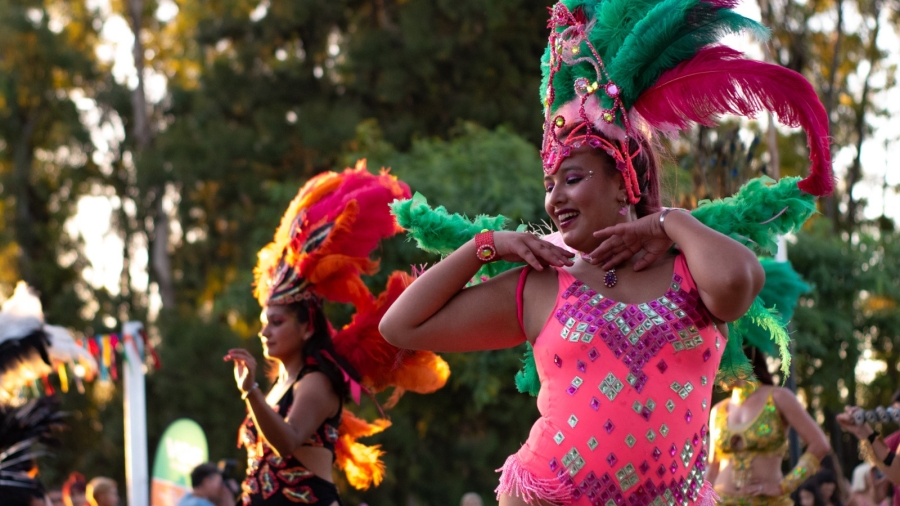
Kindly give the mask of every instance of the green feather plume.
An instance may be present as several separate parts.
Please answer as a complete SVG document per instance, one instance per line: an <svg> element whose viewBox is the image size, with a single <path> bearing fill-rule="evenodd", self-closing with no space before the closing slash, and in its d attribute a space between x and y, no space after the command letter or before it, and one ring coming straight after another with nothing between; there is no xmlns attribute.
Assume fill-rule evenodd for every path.
<svg viewBox="0 0 900 506"><path fill-rule="evenodd" d="M759 296L765 307L779 311L776 317L782 326L787 325L793 317L794 310L800 295L808 292L810 288L788 262L779 262L769 258L762 258L760 262L766 274L766 282ZM745 344L753 346L770 355L776 352L775 345L770 332L766 329L755 324L750 324L744 329L743 338Z"/></svg>
<svg viewBox="0 0 900 506"><path fill-rule="evenodd" d="M729 324L729 334L725 352L722 359L717 376L717 383L726 388L732 386L738 381L752 378L752 368L743 352L744 338L748 328L755 326L760 328L769 335L771 340L778 349L781 360L781 370L785 377L789 374L791 361L790 348L790 337L775 308L767 308L761 298L757 297L746 314L736 321ZM746 375L747 370L751 371L750 376Z"/></svg>
<svg viewBox="0 0 900 506"><path fill-rule="evenodd" d="M777 237L799 229L802 225L816 210L815 197L799 189L797 182L802 178L796 177L784 177L776 183L770 178L764 176L750 180L734 196L714 201L705 200L690 214L706 225L730 237L759 253L773 255L777 250Z"/></svg>
<svg viewBox="0 0 900 506"><path fill-rule="evenodd" d="M473 221L461 214L450 214L443 205L432 209L423 195L417 192L409 200L395 200L391 205L391 209L399 225L407 230L408 239L414 239L420 249L443 256L447 256L470 240L478 233L484 230L504 231L509 220L501 215L494 217L479 214ZM483 265L473 279L474 284L524 264L498 261ZM523 225L516 230L524 229Z"/></svg>
<svg viewBox="0 0 900 506"><path fill-rule="evenodd" d="M769 32L764 26L720 5L698 0L564 0L563 4L572 12L579 8L592 22L588 27L587 37L596 50L613 81L619 86L624 106L629 109L641 93L655 83L662 73L695 56L702 47L715 43L727 34L749 31L762 41L769 37ZM574 83L580 76L595 82L597 76L594 68L588 61L574 65L563 65L554 76L555 103L550 104L552 112L575 98ZM549 78L549 65L552 48L548 45L542 59L543 78L541 89L541 101L545 104ZM604 108L612 108L612 100L603 93L595 94ZM579 49L583 55L589 55L589 48L583 43Z"/></svg>
<svg viewBox="0 0 900 506"><path fill-rule="evenodd" d="M534 357L533 345L529 342L522 358L523 365L521 370L515 374L515 382L517 389L520 393L526 393L532 396L537 396L540 390L541 385Z"/></svg>

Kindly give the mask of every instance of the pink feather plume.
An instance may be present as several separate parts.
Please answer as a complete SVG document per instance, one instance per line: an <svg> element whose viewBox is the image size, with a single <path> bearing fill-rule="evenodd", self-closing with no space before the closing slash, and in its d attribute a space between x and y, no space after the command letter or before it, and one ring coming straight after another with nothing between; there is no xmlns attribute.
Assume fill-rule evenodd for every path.
<svg viewBox="0 0 900 506"><path fill-rule="evenodd" d="M751 117L762 111L771 111L783 125L802 128L806 131L810 153L811 167L809 175L797 184L801 190L816 196L829 195L834 187L831 163L827 114L810 83L798 73L781 66L745 59L739 51L723 46L712 46L700 50L693 58L662 74L656 84L642 93L634 107L649 125L660 130L687 128L693 122L714 126L717 115L733 114Z"/></svg>

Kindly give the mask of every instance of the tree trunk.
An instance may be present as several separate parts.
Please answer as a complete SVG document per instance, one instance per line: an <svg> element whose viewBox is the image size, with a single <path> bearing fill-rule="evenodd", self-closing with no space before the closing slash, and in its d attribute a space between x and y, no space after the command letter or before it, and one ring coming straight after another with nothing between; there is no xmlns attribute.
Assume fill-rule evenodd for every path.
<svg viewBox="0 0 900 506"><path fill-rule="evenodd" d="M138 78L138 83L132 95L133 116L134 120L133 133L136 143L135 159L139 159L141 154L150 147L152 136L149 122L144 83L144 50L140 35L142 23L143 0L128 0L128 9L132 30L134 34L133 56ZM163 309L172 308L175 304L175 293L168 248L170 224L168 215L164 212L163 201L165 194L165 186L155 187L156 209L154 215L154 229L152 245L150 250L151 268L159 288Z"/></svg>
<svg viewBox="0 0 900 506"><path fill-rule="evenodd" d="M34 231L34 221L31 211L32 204L30 179L34 154L32 142L32 138L37 124L37 110L31 109L26 113L21 126L21 131L14 148L14 162L13 189L16 201L15 228L15 236L20 250L18 264L19 278L36 287L37 278L32 261L39 246Z"/></svg>

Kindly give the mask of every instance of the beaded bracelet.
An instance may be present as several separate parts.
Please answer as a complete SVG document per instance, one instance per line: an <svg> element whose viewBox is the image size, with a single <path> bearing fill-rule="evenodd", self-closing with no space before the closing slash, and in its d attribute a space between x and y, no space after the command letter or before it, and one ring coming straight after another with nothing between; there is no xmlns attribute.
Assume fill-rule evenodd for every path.
<svg viewBox="0 0 900 506"><path fill-rule="evenodd" d="M242 393L241 398L242 400L246 400L248 397L254 390L259 388L259 384L255 382L248 390Z"/></svg>
<svg viewBox="0 0 900 506"><path fill-rule="evenodd" d="M887 423L892 421L896 423L900 423L900 408L896 408L892 406L887 408L879 406L873 410L858 410L853 413L853 417L854 421L857 425L861 425L866 422L871 423L875 423L879 422L883 423Z"/></svg>

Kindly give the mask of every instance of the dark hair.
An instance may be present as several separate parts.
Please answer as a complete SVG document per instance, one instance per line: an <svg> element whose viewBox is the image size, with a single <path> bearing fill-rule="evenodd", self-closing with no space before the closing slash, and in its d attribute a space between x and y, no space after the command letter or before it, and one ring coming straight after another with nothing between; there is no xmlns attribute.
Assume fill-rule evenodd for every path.
<svg viewBox="0 0 900 506"><path fill-rule="evenodd" d="M823 468L815 476L817 486L820 486L825 483L831 483L835 484L835 488L830 497L827 498L823 497L823 500L827 500L832 504L836 506L842 506L842 503L840 499L840 485L836 477L836 475L831 469Z"/></svg>
<svg viewBox="0 0 900 506"><path fill-rule="evenodd" d="M303 345L302 352L305 361L304 370L300 375L313 371L319 371L326 375L330 381L335 392L341 400L346 400L349 395L349 387L340 368L347 372L355 381L360 381L360 375L345 359L337 354L333 346L331 327L324 312L321 302L310 299L290 304L286 308L295 314L298 322L312 324L313 334Z"/></svg>
<svg viewBox="0 0 900 506"><path fill-rule="evenodd" d="M897 403L900 402L900 389L897 389L892 395L891 400L891 404Z"/></svg>
<svg viewBox="0 0 900 506"><path fill-rule="evenodd" d="M204 463L197 466L192 470L190 475L192 488L196 488L202 485L203 481L210 476L217 474L221 474L221 472L216 465L209 463Z"/></svg>
<svg viewBox="0 0 900 506"><path fill-rule="evenodd" d="M745 355L749 360L752 366L754 375L762 384L771 386L774 385L774 380L772 375L768 369L768 365L766 361L766 354L757 348L749 346L745 346L743 349Z"/></svg>
<svg viewBox="0 0 900 506"><path fill-rule="evenodd" d="M640 191L640 200L635 206L636 215L640 218L659 211L661 207L661 200L659 174L659 157L655 147L646 136L639 134L637 138L629 136L628 149L629 153L638 153L632 161L637 178ZM605 162L603 166L612 174L623 174L617 169L614 159L602 149L595 149L596 154L604 158ZM599 130L593 129L591 134L605 139L610 142L617 143L614 139L610 139ZM557 135L563 137L565 129Z"/></svg>
<svg viewBox="0 0 900 506"><path fill-rule="evenodd" d="M800 496L801 491L806 491L812 493L814 497L814 506L825 506L825 504L818 489L818 483L813 479L808 479L800 485L800 486L793 494L794 503L797 505L801 505Z"/></svg>

